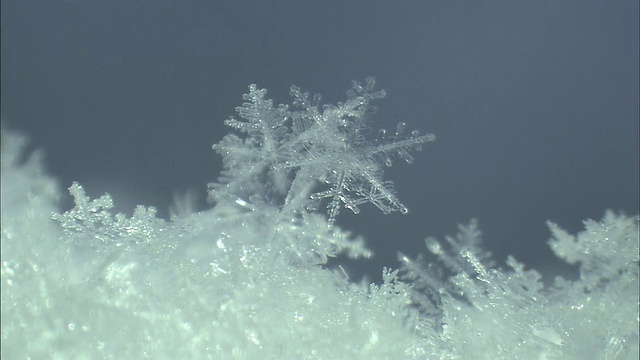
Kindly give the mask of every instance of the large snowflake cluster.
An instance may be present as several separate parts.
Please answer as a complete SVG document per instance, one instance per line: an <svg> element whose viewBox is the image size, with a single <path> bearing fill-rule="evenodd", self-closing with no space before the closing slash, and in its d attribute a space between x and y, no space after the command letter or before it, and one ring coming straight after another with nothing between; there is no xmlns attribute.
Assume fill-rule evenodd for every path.
<svg viewBox="0 0 640 360"><path fill-rule="evenodd" d="M343 206L358 214L358 206L364 203L372 203L385 213L396 211L407 212L406 207L397 199L391 182L382 180L383 166L391 166L392 158L397 156L412 163L411 150L419 150L422 144L435 140L432 134L420 135L417 130L405 135L405 123L399 123L394 134L389 135L382 129L376 139L368 139L367 135L371 131L368 121L374 109L371 103L385 95L384 91L374 91L374 80L370 78L363 84L354 82L346 101L333 105L320 106L320 98L317 94L312 98L295 86L291 88L292 106L282 105L275 107L272 101L265 99L266 90L250 85L248 94L244 95L245 103L236 109L242 120L231 118L224 123L247 135L244 139L232 133L213 147L224 157L225 170L218 183L210 185L210 195L214 200L235 199L245 206L253 208L262 204L276 205L286 217L315 210L321 200L328 199L327 209L330 224Z"/></svg>

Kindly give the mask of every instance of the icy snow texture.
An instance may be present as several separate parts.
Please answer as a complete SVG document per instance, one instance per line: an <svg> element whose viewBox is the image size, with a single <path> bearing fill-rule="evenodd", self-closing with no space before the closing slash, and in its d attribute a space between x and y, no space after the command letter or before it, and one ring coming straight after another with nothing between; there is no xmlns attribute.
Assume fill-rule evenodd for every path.
<svg viewBox="0 0 640 360"><path fill-rule="evenodd" d="M365 129L360 104L376 96L358 84L347 102L320 111L316 103L294 88L298 112L269 105L262 90L252 87L239 114L248 122L229 120L228 124L248 134L246 140L231 134L215 148L224 154L226 168L222 183L211 187L217 207L204 212L174 216L170 222L156 218L154 208L138 207L131 218L111 212L112 202L108 195L91 200L78 183L69 188L77 206L61 214L55 205L60 194L56 182L44 173L39 153L24 158L25 138L2 128L2 211L1 216L2 358L95 359L176 359L180 358L285 359L636 359L638 355L638 219L607 213L601 222L586 221L586 230L575 237L550 224L553 235L550 245L560 258L580 266L581 278L574 282L558 280L555 288L543 289L539 274L510 258L508 271L496 268L481 247L481 234L475 221L460 227L460 233L443 243L427 238L427 249L442 259L446 272L401 255L403 281L398 279L398 270L383 269L383 285L350 284L343 274L322 268L328 257L344 252L355 258L371 255L360 240L330 223L338 208L367 201L388 210L401 210L398 200L380 178L379 165L395 154L410 160L401 150L414 148L419 137L383 136L377 142L363 139L355 129ZM326 193L329 202L328 217L314 209ZM326 131L340 139L326 142L314 135ZM309 131L317 125L328 129ZM329 190L317 190L324 183Z"/></svg>

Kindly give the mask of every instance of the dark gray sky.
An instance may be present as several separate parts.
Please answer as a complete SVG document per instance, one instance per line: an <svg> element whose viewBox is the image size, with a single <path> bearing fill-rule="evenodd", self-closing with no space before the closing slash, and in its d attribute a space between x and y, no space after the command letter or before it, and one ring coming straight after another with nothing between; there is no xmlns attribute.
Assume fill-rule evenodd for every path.
<svg viewBox="0 0 640 360"><path fill-rule="evenodd" d="M425 252L424 237L456 233L456 224L477 216L489 248L501 261L509 253L544 271L553 271L548 259L546 219L551 219L571 231L581 230L583 218L601 218L606 208L638 213L638 2L634 0L606 1L322 1L2 0L1 112L10 125L29 134L37 146L46 150L48 168L67 188L73 180L81 182L93 197L109 191L121 211L130 211L136 204L155 205L164 216L174 190L198 189L204 200L206 184L217 178L222 160L210 149L227 131L221 122L234 112L250 82L266 88L277 103L289 102L288 90L291 83L322 95L326 102L340 101L351 80L374 75L389 96L378 104L375 127L394 128L397 121L407 122L410 128L437 134L438 140L427 145L412 166L399 164L387 171L386 178L395 181L400 199L410 208L410 215L382 215L368 206L360 216L341 216L340 225L366 236L377 257L362 268L377 273L383 265L394 267L397 250L410 254Z"/></svg>

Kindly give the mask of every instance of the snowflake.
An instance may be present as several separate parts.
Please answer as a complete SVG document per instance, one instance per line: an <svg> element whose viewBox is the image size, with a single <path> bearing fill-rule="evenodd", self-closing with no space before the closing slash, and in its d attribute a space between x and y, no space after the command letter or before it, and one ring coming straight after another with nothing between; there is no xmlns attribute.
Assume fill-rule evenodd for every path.
<svg viewBox="0 0 640 360"><path fill-rule="evenodd" d="M390 135L384 130L380 131L377 138L372 141L365 136L370 130L368 123L370 115L375 109L370 103L385 96L384 91L374 91L374 80L370 78L363 84L354 82L346 101L333 105L320 105L320 96L316 95L311 99L297 87L291 87L291 94L294 100L292 106L281 105L274 108L272 101L263 99L267 90L258 90L254 84L249 87L250 92L243 97L247 102L236 109L243 121L230 118L225 124L249 135L243 139L236 135L228 135L213 148L224 157L225 171L217 184L210 184L210 196L215 200L231 199L251 209L264 204L278 206L285 215L316 210L321 200L328 199L327 211L330 225L343 207L358 213L360 204L371 203L385 213L396 211L406 213L407 209L396 197L392 182L382 180L383 166L391 166L393 157L399 157L410 163L414 160L409 151L420 150L423 143L435 140L434 134L420 135L417 130L405 135L406 124L399 123L395 132Z"/></svg>

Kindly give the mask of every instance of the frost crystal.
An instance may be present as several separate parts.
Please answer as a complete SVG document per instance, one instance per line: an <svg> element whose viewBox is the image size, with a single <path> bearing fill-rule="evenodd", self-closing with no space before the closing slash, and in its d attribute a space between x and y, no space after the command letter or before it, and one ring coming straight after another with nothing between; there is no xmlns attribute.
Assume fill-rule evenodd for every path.
<svg viewBox="0 0 640 360"><path fill-rule="evenodd" d="M526 269L510 255L506 260L507 269L498 269L485 259L487 254L480 249L480 233L474 220L470 225L460 227L460 232L455 238L447 237L448 247L432 238L427 239L427 247L440 261L448 271L448 276L435 265L412 260L401 254L403 278L414 284L410 290L413 304L426 317L432 319L432 327L440 333L440 337L455 354L474 354L473 358L500 359L526 358L545 359L567 358L572 359L634 359L638 357L638 219L607 212L602 222L590 220L585 222L586 230L575 237L549 222L553 237L549 244L558 256L571 264L580 263L581 280L572 282L558 278L555 288L545 289L538 271Z"/></svg>
<svg viewBox="0 0 640 360"><path fill-rule="evenodd" d="M156 210L152 207L137 206L132 217L128 218L122 214L117 214L113 216L109 210L113 207L112 199L108 194L91 201L80 184L74 182L69 190L75 201L76 206L63 214L53 214L52 218L60 222L65 234L65 241L97 248L100 250L120 248L128 248L146 244L152 241L158 231L162 226L163 221L155 217Z"/></svg>
<svg viewBox="0 0 640 360"><path fill-rule="evenodd" d="M586 230L577 236L570 235L553 222L547 222L554 237L548 242L556 255L571 264L580 263L581 279L593 286L606 282L622 273L633 264L638 264L639 257L637 249L637 229L636 219L614 214L613 212L607 211L602 222L588 220L584 222Z"/></svg>
<svg viewBox="0 0 640 360"><path fill-rule="evenodd" d="M406 136L404 123L399 123L395 134L388 135L382 130L378 139L370 140L366 136L369 131L368 119L375 108L370 103L385 96L384 91L374 91L374 81L370 78L363 84L354 81L346 102L321 106L318 94L312 99L295 86L290 89L294 100L292 106L281 105L274 108L272 101L264 98L266 90L259 90L254 84L249 87L250 92L243 97L247 101L237 110L241 120L230 118L226 124L246 134L244 139L232 134L227 136L213 148L224 157L225 170L218 184L210 184L210 197L217 201L231 199L250 209L266 204L276 206L289 215L316 209L320 201L328 199L327 211L330 225L343 207L359 213L358 205L372 203L385 213L395 211L406 212L407 208L396 197L392 182L382 180L383 166L390 166L393 157L399 157L408 162L412 162L410 150L419 150L422 144L436 139L432 134L420 135L415 131Z"/></svg>

